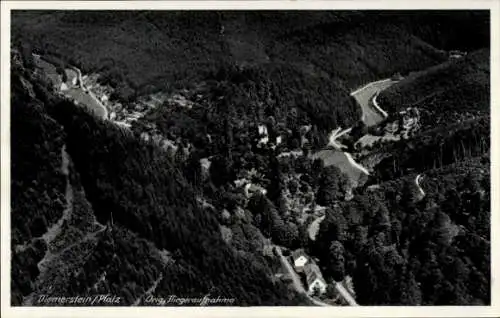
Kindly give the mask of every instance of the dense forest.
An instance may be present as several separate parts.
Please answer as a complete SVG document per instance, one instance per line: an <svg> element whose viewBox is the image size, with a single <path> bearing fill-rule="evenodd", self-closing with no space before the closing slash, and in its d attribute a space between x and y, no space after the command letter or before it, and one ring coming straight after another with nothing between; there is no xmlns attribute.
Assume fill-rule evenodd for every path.
<svg viewBox="0 0 500 318"><path fill-rule="evenodd" d="M349 98L347 89L339 83L335 83L322 76L309 75L287 65L275 64L257 66L243 70L235 69L222 69L207 84L182 95L194 103L190 108L173 105L152 110L133 125L133 130L139 134L155 126L158 132L172 140L180 140L184 143L192 143L204 158L224 152L236 160L251 161L247 157L257 153L249 150L258 138L258 125L265 125L269 134L269 143L277 144L276 138L281 137L281 148L298 149L301 141L301 127L314 124L314 129L305 134L312 148L317 149L325 145L328 132L338 126L346 127L356 122L360 116L360 111L353 99ZM211 136L212 142L207 142L207 134ZM331 105L337 105L334 111Z"/></svg>
<svg viewBox="0 0 500 318"><path fill-rule="evenodd" d="M325 272L334 277L352 274L358 302L362 304L413 305L456 305L460 304L485 305L490 304L490 261L489 257L490 243L490 228L489 215L490 211L489 158L485 156L481 158L472 157L460 163L426 171L424 178L425 198L419 197L414 182L415 175L382 183L379 188L358 195L351 201L334 206L327 212L327 217L321 225L317 240L313 248L319 257L336 260L325 264Z"/></svg>
<svg viewBox="0 0 500 318"><path fill-rule="evenodd" d="M34 280L38 274L38 269L36 265L42 258L47 248L44 243L39 237L46 232L48 226L54 223L62 216L65 202L64 196L65 190L64 177L60 171L61 161L61 151L64 141L64 132L58 124L44 112L41 103L27 93L28 87L24 86L19 77L12 77L12 84L14 88L12 99L12 119L11 124L12 134L16 137L16 141L12 143L11 171L12 215L11 219L12 225L11 238L13 254L12 260L13 276L13 291L12 298L19 302L20 293L27 294L31 289L30 282ZM33 156L38 160L26 160Z"/></svg>
<svg viewBox="0 0 500 318"><path fill-rule="evenodd" d="M224 65L233 64L244 66L273 62L287 63L297 68L330 76L333 81L340 81L350 88L399 72L404 73L423 69L446 60L447 56L441 49L461 49L450 45L457 42L468 43L467 48L479 48L489 44L489 30L483 26L487 12L457 12L453 17L443 12L427 13L418 18L408 14L340 11L328 12L309 12L301 14L270 11L265 13L243 12L163 12L145 11L133 14L129 12L63 11L37 12L19 11L14 13L13 35L16 42L28 44L38 53L48 53L63 58L87 72L100 72L103 81L117 88L117 99L128 100L155 91L171 89L195 84ZM477 25L476 32L464 32L458 40L456 33L448 31L472 24ZM439 39L447 45L429 45ZM479 37L477 32L483 32Z"/></svg>
<svg viewBox="0 0 500 318"><path fill-rule="evenodd" d="M356 301L362 305L486 305L490 303L490 203L489 24L487 11L425 12L421 13L348 11L316 12L176 12L18 11L13 13L11 62L12 182L12 305L36 305L37 295L60 295L111 294L120 296L120 305L151 305L145 301L148 295L198 297L208 294L235 299L231 305L311 305L311 299L295 287L277 250L288 256L294 249L303 249L319 264L329 290L320 300L335 305L334 283L352 281ZM84 76L98 73L98 84L112 87L107 106L117 102L130 111L137 110L137 101L158 92L166 96L158 106L143 110L127 129L112 118L99 118L61 92L53 78L66 80L65 67L78 66ZM379 94L379 103L390 115L381 123L368 129L362 120L362 109L350 94L365 83L390 77L403 79ZM419 126L408 136L361 149L353 146L364 135L379 133L410 106L420 111ZM330 132L351 127L352 131L340 138L356 161L370 170L354 181L336 161L350 162L331 147ZM49 74L33 62L33 52L54 66L56 74ZM314 155L323 150L333 157L331 165ZM467 52L465 56L450 59L452 49Z"/></svg>
<svg viewBox="0 0 500 318"><path fill-rule="evenodd" d="M44 84L33 82L35 89L43 96L28 96L20 86L20 94L13 97L14 136L26 135L27 139L20 148L13 147L13 158L22 158L19 162L32 161L25 158L34 154L25 149L29 144L37 150L34 161L40 168L40 163L48 161L46 170L38 171L45 180L54 180L52 191L56 191L62 183L59 170L49 164L60 166L62 142L73 163L93 212L97 224L106 224L106 230L94 231L95 238L64 248L65 253L73 252L73 258L87 257L78 261L81 266L76 277L65 277L72 283L68 287L57 283L58 292L78 293L90 289L101 274L106 275L106 284L100 290L122 295L129 304L151 285L153 279L162 273L166 278L160 285L164 296L178 293L195 296L212 293L230 298L238 295L235 304L244 305L258 304L281 305L302 303L292 291L287 291L286 287L270 280L269 266L267 259L254 257L249 253L239 253L222 240L216 215L201 208L197 202L194 190L163 150L151 143L135 138L133 134L102 120L98 120L85 110L47 91ZM13 303L18 303L22 296L28 296L35 286L28 284L37 276L38 270L29 268L42 258L46 248L37 243L36 239L57 221L57 205L63 198L64 189L60 189L60 193L46 194L37 199L41 201L15 199L13 213L17 213L13 220L13 227L20 230L13 243L31 245L17 256L22 264L14 268L29 272L31 276L25 277L23 272L13 273L14 291ZM22 172L13 167L13 198L29 195L30 180L23 179L24 175L30 176L35 172L27 166ZM163 268L149 252L152 245L156 251L165 250L173 254L175 265ZM54 208L44 214L25 219L25 212L44 213L43 204L51 204ZM29 80L13 73L14 83L20 84ZM136 273L147 269L151 272L146 276ZM58 138L53 137L54 145L48 138L58 133ZM85 256L80 249L88 250L90 255ZM31 130L25 130L28 124L32 124ZM125 158L119 163L113 158ZM27 287L20 286L23 282L28 281ZM128 282L127 288L123 288L122 282ZM61 256L57 261L68 262ZM39 108L33 108L33 103L38 103ZM50 148L58 145L57 151Z"/></svg>

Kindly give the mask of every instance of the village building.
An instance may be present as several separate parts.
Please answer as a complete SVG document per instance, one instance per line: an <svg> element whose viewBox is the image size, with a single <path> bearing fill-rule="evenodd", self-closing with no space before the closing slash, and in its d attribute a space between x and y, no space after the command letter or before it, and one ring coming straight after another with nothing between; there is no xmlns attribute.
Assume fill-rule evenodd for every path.
<svg viewBox="0 0 500 318"><path fill-rule="evenodd" d="M293 251L291 255L295 270L298 272L302 272L304 268L304 266L308 263L309 259L306 253L305 253L303 249L296 249L298 250Z"/></svg>
<svg viewBox="0 0 500 318"><path fill-rule="evenodd" d="M244 188L245 196L248 198L257 193L259 193L266 196L267 190L257 184L247 183Z"/></svg>
<svg viewBox="0 0 500 318"><path fill-rule="evenodd" d="M276 139L276 144L278 145L282 143L282 136L278 136Z"/></svg>
<svg viewBox="0 0 500 318"><path fill-rule="evenodd" d="M263 144L267 144L269 141L269 137L267 136L262 137L259 141L258 144L260 147Z"/></svg>
<svg viewBox="0 0 500 318"><path fill-rule="evenodd" d="M244 186L249 183L249 182L250 181L245 178L240 178L242 179L238 179L234 181L234 183L236 187L240 187Z"/></svg>
<svg viewBox="0 0 500 318"><path fill-rule="evenodd" d="M211 167L211 162L209 158L202 158L201 160L200 158L200 163L203 173L209 173L210 165Z"/></svg>
<svg viewBox="0 0 500 318"><path fill-rule="evenodd" d="M267 136L268 134L268 133L266 125L258 125L258 134L261 136Z"/></svg>
<svg viewBox="0 0 500 318"><path fill-rule="evenodd" d="M307 290L308 294L312 294L316 293L322 294L326 292L327 284L323 278L320 269L314 262L310 262L304 266L304 272L306 279L307 286Z"/></svg>
<svg viewBox="0 0 500 318"><path fill-rule="evenodd" d="M263 144L267 144L269 141L268 131L266 125L258 125L258 133L260 138L258 142L258 145L259 147L263 145Z"/></svg>

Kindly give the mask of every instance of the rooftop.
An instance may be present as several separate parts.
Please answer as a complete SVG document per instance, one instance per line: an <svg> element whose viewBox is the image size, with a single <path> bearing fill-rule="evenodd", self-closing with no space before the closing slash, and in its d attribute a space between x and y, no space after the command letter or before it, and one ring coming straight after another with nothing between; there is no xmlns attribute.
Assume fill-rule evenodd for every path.
<svg viewBox="0 0 500 318"><path fill-rule="evenodd" d="M294 250L291 254L292 257L294 261L301 257L302 256L306 257L307 259L308 257L308 256L303 249L296 249L298 250Z"/></svg>
<svg viewBox="0 0 500 318"><path fill-rule="evenodd" d="M310 285L317 279L321 280L325 285L326 283L322 276L321 271L317 265L313 262L310 262L304 266L304 272L306 276L306 280L308 285Z"/></svg>

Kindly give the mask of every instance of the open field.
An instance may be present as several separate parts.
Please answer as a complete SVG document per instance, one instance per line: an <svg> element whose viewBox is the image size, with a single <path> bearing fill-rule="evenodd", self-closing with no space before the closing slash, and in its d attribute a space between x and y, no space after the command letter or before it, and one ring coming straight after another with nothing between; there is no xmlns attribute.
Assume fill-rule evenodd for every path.
<svg viewBox="0 0 500 318"><path fill-rule="evenodd" d="M329 166L334 165L339 168L342 172L348 176L349 180L354 183L357 183L363 174L363 172L352 165L345 153L334 149L325 149L315 153L310 157L314 160L318 158L322 160L325 166Z"/></svg>
<svg viewBox="0 0 500 318"><path fill-rule="evenodd" d="M63 93L76 101L80 104L84 105L93 111L97 116L102 117L106 116L106 111L100 104L95 97L91 96L89 93L84 91L80 88L71 88L67 90Z"/></svg>

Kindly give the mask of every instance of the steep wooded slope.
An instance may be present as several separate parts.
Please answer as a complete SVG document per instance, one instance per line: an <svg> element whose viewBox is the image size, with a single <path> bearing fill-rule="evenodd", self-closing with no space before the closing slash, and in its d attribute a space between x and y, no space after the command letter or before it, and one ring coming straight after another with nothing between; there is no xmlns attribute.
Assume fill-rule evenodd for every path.
<svg viewBox="0 0 500 318"><path fill-rule="evenodd" d="M382 92L377 99L382 108L391 113L400 111L410 107L417 107L420 111L423 125L431 125L450 124L464 118L468 118L489 112L490 102L490 72L489 67L490 57L488 48L468 53L465 57L454 60L411 75L399 83Z"/></svg>

